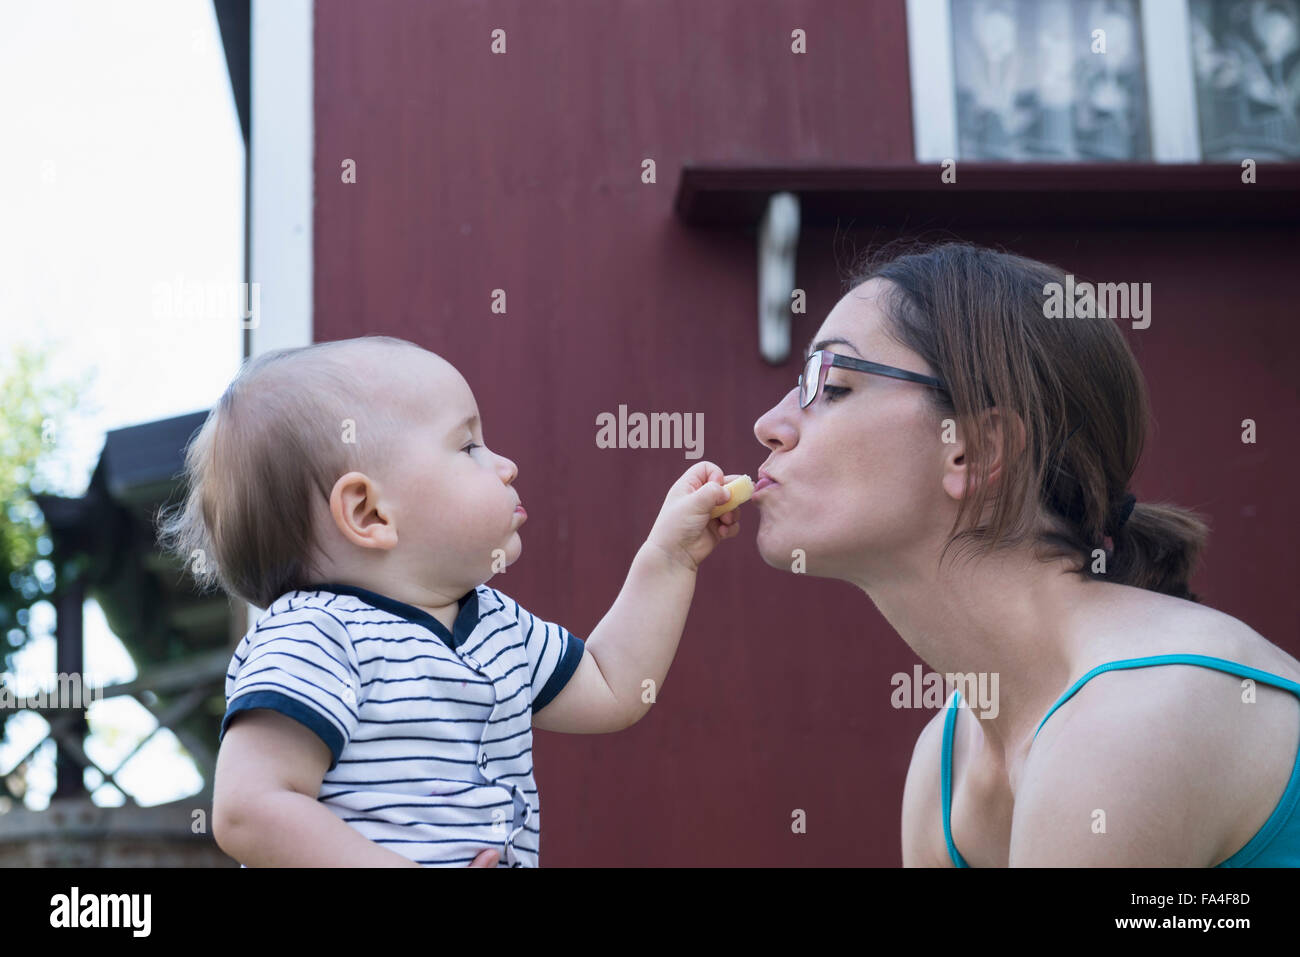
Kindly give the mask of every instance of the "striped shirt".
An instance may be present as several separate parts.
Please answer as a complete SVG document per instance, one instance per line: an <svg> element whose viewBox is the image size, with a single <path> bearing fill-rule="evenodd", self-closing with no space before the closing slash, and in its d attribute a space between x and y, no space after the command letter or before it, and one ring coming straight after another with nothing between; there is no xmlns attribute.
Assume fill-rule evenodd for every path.
<svg viewBox="0 0 1300 957"><path fill-rule="evenodd" d="M482 584L462 597L453 630L416 607L358 587L323 583L314 590L288 592L273 602L238 645L226 677L227 709L220 728L222 738L235 714L253 708L274 709L298 721L322 738L332 757L317 799L368 839L425 866L465 866L485 848L502 852L498 866L538 866L540 809L532 762L532 716L557 695L578 667L585 645L561 626L536 618L501 592Z"/></svg>

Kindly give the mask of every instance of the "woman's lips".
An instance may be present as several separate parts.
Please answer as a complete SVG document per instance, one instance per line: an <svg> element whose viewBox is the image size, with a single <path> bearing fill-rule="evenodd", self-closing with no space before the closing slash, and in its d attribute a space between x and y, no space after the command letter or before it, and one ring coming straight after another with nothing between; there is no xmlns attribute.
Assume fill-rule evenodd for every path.
<svg viewBox="0 0 1300 957"><path fill-rule="evenodd" d="M765 475L760 475L759 480L755 483L754 494L755 495L766 488L778 484L776 482Z"/></svg>

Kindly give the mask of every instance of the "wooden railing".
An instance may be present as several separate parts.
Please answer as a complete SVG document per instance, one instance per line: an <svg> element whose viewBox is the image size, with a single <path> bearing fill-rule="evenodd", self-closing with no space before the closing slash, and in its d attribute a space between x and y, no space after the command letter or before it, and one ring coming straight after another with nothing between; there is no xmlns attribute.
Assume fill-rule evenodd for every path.
<svg viewBox="0 0 1300 957"><path fill-rule="evenodd" d="M164 727L175 735L194 761L210 790L215 765L214 742L204 742L181 725L208 697L221 690L231 655L230 650L220 649L156 667L131 681L104 687L97 700L132 695L157 720L157 726L110 769L95 762L85 751L83 744L87 728L84 709L35 704L21 709L38 714L49 723L49 732L22 756L14 767L21 767L49 740L55 740L60 756L76 775L60 774L61 787L56 793L61 797L72 796L66 783L75 779L79 785L86 769L93 768L101 774L105 784L113 784L131 804L139 805L128 790L114 779L125 766ZM4 776L0 776L0 791L16 800ZM157 703L156 696L172 696L181 693L164 706Z"/></svg>

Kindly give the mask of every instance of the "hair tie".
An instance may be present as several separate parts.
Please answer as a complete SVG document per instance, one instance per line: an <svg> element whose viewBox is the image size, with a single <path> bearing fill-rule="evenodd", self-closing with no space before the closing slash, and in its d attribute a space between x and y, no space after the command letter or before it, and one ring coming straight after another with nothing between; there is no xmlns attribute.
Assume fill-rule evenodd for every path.
<svg viewBox="0 0 1300 957"><path fill-rule="evenodd" d="M1127 521L1135 508L1136 502L1136 497L1132 494L1128 494L1115 513L1116 517L1113 523L1113 531L1110 533L1112 538Z"/></svg>

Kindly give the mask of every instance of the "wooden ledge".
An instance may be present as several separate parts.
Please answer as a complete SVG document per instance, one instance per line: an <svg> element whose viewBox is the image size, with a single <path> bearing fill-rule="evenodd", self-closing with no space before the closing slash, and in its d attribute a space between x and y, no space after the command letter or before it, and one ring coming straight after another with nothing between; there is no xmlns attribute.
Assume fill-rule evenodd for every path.
<svg viewBox="0 0 1300 957"><path fill-rule="evenodd" d="M957 183L941 183L939 165L884 167L770 167L711 164L688 165L682 169L675 202L676 213L687 224L700 227L756 229L772 193L793 192L800 198L802 225L869 228L882 225L912 229L981 226L1173 228L1190 225L1293 227L1300 223L1300 163L1260 163L1256 169L1256 184L1243 184L1241 166L1226 164L1025 164L957 162Z"/></svg>

